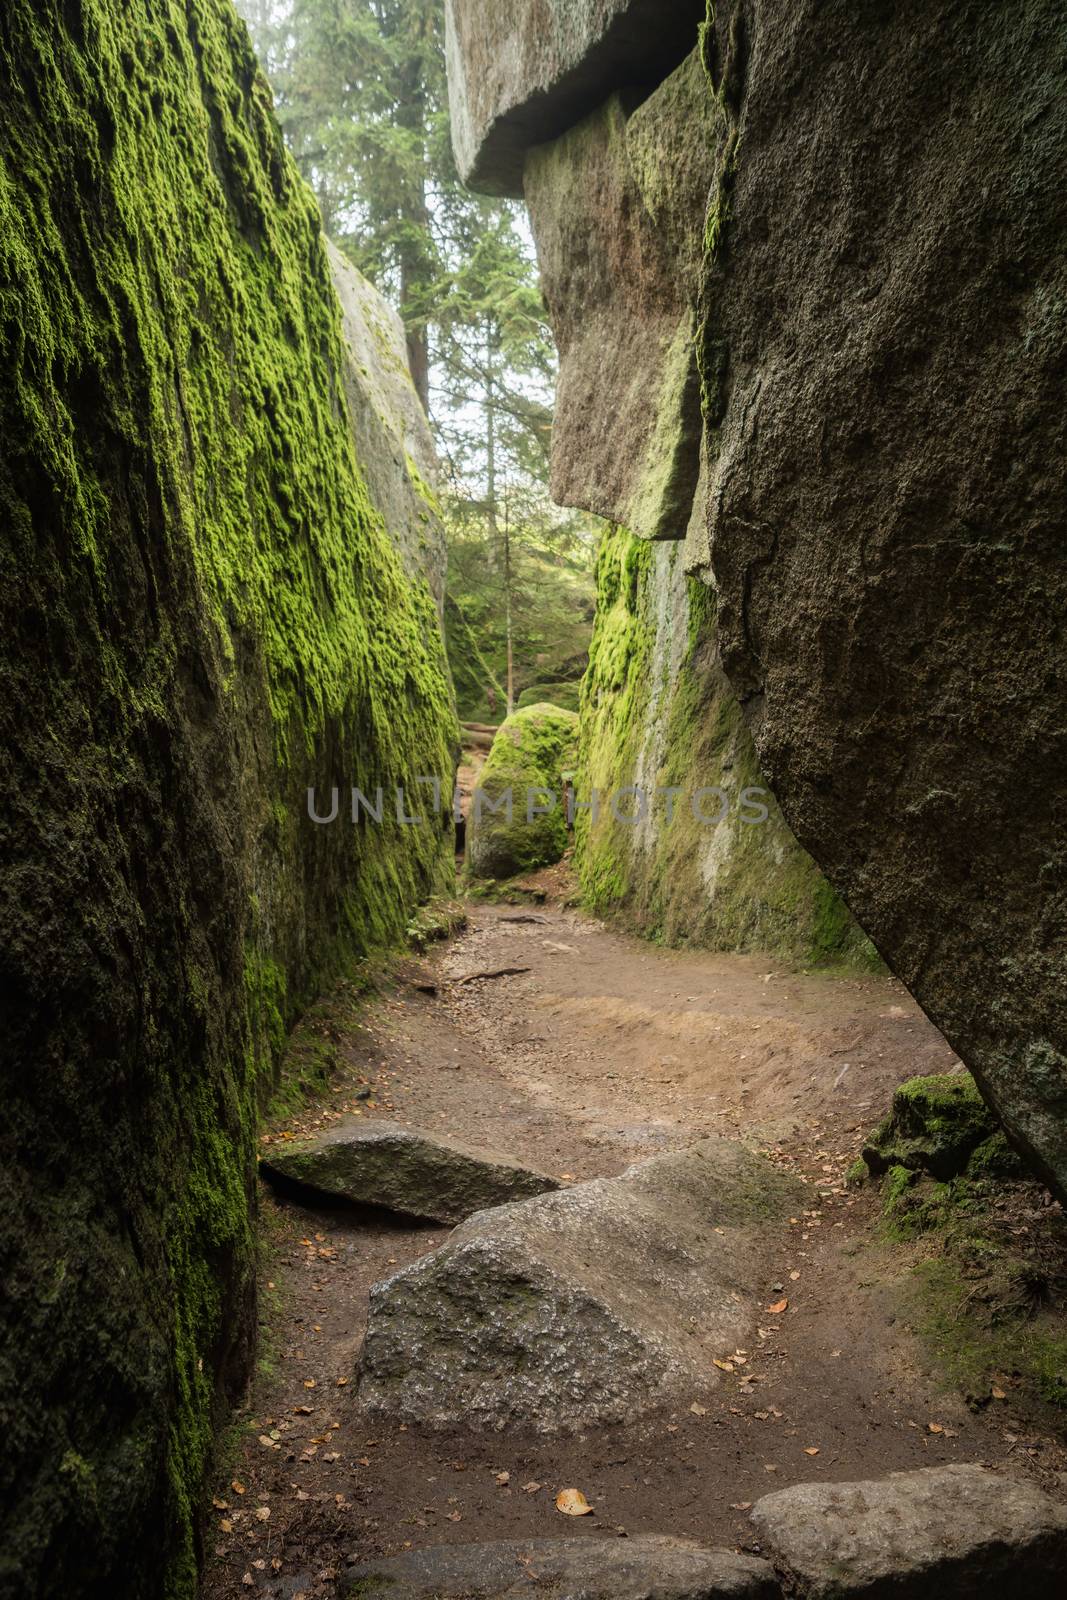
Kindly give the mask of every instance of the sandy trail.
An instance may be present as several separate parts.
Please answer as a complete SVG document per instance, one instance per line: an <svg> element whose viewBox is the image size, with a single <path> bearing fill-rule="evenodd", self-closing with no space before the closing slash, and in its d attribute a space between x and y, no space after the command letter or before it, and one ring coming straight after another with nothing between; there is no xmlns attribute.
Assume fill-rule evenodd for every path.
<svg viewBox="0 0 1067 1600"><path fill-rule="evenodd" d="M790 1300L786 1314L766 1319L702 1416L687 1410L574 1437L422 1432L361 1417L353 1383L370 1285L447 1238L445 1229L412 1227L371 1212L313 1210L264 1192L263 1361L209 1517L207 1596L333 1596L346 1563L413 1545L560 1534L678 1532L734 1547L751 1539L746 1506L769 1489L807 1478L846 1479L955 1460L1001 1462L1044 1476L1063 1464L1058 1445L1007 1433L1004 1413L974 1415L927 1372L901 1311L898 1264L872 1228L877 1196L845 1190L844 1173L900 1080L953 1067L953 1053L895 979L800 973L765 958L663 950L607 929L578 913L550 906L473 907L468 931L423 961L408 963L385 993L357 1010L320 1008L310 1025L335 1043L341 1064L327 1103L265 1135L265 1141L349 1116L388 1117L506 1151L569 1180L616 1173L632 1161L717 1133L749 1140L809 1183L808 1203L774 1240L776 1265L765 1286L768 1301ZM577 1525L558 1516L553 1497L564 1486L581 1487L597 1511ZM456 981L504 966L530 969L504 979Z"/></svg>

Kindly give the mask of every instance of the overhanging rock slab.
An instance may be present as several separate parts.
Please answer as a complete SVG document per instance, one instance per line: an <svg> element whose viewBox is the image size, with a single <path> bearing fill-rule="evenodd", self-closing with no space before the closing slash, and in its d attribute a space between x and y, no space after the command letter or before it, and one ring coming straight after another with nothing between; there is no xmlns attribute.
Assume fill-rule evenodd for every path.
<svg viewBox="0 0 1067 1600"><path fill-rule="evenodd" d="M552 493L557 502L586 509L625 526L643 538L683 540L690 524L700 472L702 427L696 337L704 216L724 125L697 51L635 112L627 95L615 95L561 138L532 150L525 166L525 192L537 245L542 283L560 356L552 455Z"/></svg>
<svg viewBox="0 0 1067 1600"><path fill-rule="evenodd" d="M484 0L446 0L446 46L453 138L459 173L473 189L521 198L524 154L532 145L556 138L621 85L655 87L696 44L698 27L706 15L706 0L510 0L509 4L486 5Z"/></svg>

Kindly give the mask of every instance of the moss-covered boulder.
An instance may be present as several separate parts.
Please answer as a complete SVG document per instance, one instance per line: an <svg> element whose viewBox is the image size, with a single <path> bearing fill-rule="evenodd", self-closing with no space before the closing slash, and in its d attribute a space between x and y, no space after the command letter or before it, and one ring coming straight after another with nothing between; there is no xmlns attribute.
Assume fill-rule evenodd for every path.
<svg viewBox="0 0 1067 1600"><path fill-rule="evenodd" d="M910 1080L896 1089L890 1114L863 1149L863 1160L875 1176L897 1169L902 1173L924 1172L942 1182L962 1174L979 1151L985 1151L982 1168L997 1167L997 1154L1004 1140L995 1117L982 1098L971 1075L960 1073L926 1076ZM1005 1147L1002 1159L1010 1159Z"/></svg>
<svg viewBox="0 0 1067 1600"><path fill-rule="evenodd" d="M577 714L543 702L514 712L498 730L472 801L467 834L469 872L476 877L504 879L533 868L559 861L567 848L569 836L564 782L576 766L579 724Z"/></svg>

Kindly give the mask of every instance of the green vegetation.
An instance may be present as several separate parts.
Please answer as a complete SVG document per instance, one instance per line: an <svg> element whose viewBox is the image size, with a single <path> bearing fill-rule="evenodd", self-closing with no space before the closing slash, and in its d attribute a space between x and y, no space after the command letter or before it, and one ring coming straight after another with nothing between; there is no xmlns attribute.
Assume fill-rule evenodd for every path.
<svg viewBox="0 0 1067 1600"><path fill-rule="evenodd" d="M739 950L776 950L804 963L876 965L878 959L842 904L792 837L762 779L741 711L716 662L714 591L684 573L679 544L650 544L614 527L602 538L597 565L597 613L581 704L581 756L577 793L586 800L597 789L605 798L598 818L579 812L576 827L576 855L583 898L598 915L624 915L629 925L667 943ZM606 798L628 785L647 792L675 789L672 817L666 795L650 802L647 817L635 826L617 820ZM723 790L729 802L727 814L713 826L693 815L692 798L703 788ZM742 799L749 788L760 790L756 803L768 808L764 823L745 820L761 813ZM710 815L716 815L722 801L709 799Z"/></svg>
<svg viewBox="0 0 1067 1600"><path fill-rule="evenodd" d="M980 1169L986 1176L1018 1170L1018 1161L1010 1150L994 1116L969 1073L917 1077L899 1086L894 1095L891 1113L865 1146L862 1157L873 1174L891 1173L890 1189L903 1182L899 1175L922 1171L942 1181Z"/></svg>
<svg viewBox="0 0 1067 1600"><path fill-rule="evenodd" d="M1067 1226L1038 1184L1029 1179L968 1074L950 1074L913 1079L896 1090L891 1114L867 1143L861 1168L879 1178L883 1237L910 1250L904 1294L907 1316L946 1380L978 1408L1013 1393L1018 1403L1029 1412L1067 1405L1067 1335L1063 1333L1067 1296Z"/></svg>
<svg viewBox="0 0 1067 1600"><path fill-rule="evenodd" d="M247 1370L255 1321L250 1220L258 1106L269 1096L287 1024L333 972L402 934L413 906L450 882L450 827L315 828L306 817L306 789L450 776L455 724L435 606L427 584L408 578L367 490L347 427L338 321L315 204L289 161L244 31L225 0L52 7L16 0L5 9L0 177L0 342L3 358L3 651L0 674L5 780L20 804L5 825L13 868L0 878L9 1056L20 1068L6 1088L4 1235L11 1242L0 1366L10 1407L0 1491L12 1511L3 1564L21 1593L115 1587L186 1597L196 1588L195 1516L216 1426Z"/></svg>
<svg viewBox="0 0 1067 1600"><path fill-rule="evenodd" d="M472 195L458 181L451 148L443 43L443 9L437 0L239 0L274 92L279 120L296 163L317 196L327 231L376 286L396 304L405 323L415 384L435 426L444 473L441 507L449 537L451 580L445 616L448 651L463 719L497 722L534 687L561 685L561 699L573 700L585 665L592 614L592 519L552 508L546 482L555 358L522 211L512 203Z"/></svg>
<svg viewBox="0 0 1067 1600"><path fill-rule="evenodd" d="M572 522L532 503L518 521L520 532L511 543L511 594L514 696L518 707L547 701L577 712L581 681L587 666L595 600L591 551L585 535L576 532ZM506 575L498 543L487 542L479 513L463 518L454 507L449 532L449 591L445 616L449 653L461 719L494 724L506 714L508 661L505 592Z"/></svg>
<svg viewBox="0 0 1067 1600"><path fill-rule="evenodd" d="M576 714L548 704L539 704L519 710L502 723L479 779L480 796L476 795L468 830L468 867L472 876L505 879L538 866L554 863L562 857L570 840L564 794L566 781L573 778L577 757L578 719ZM547 814L534 814L534 807L551 807ZM542 790L529 805L529 791Z"/></svg>
<svg viewBox="0 0 1067 1600"><path fill-rule="evenodd" d="M1067 1406L1067 1336L1063 1332L1067 1298L1067 1231L1057 1210L1045 1206L1039 1185L1021 1179L972 1174L940 1183L915 1170L894 1165L882 1180L884 1232L892 1242L910 1244L915 1252L905 1290L906 1314L944 1378L977 1409L1010 1392L1025 1412Z"/></svg>

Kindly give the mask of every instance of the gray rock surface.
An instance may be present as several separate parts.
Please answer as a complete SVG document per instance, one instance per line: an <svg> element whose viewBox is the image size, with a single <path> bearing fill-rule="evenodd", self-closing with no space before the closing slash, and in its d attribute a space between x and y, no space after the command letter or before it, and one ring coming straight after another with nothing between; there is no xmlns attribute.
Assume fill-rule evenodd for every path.
<svg viewBox="0 0 1067 1600"><path fill-rule="evenodd" d="M260 1171L269 1178L278 1176L354 1202L383 1207L412 1217L452 1225L479 1210L558 1189L557 1179L524 1167L497 1153L474 1150L443 1136L384 1122L341 1125L308 1141L294 1141L272 1151L270 1157L260 1162Z"/></svg>
<svg viewBox="0 0 1067 1600"><path fill-rule="evenodd" d="M676 278L687 281L695 239L711 244L700 300L699 364L706 423L705 508L689 527L687 564L712 566L723 664L755 735L760 761L792 830L969 1068L1020 1150L1067 1197L1067 903L1063 819L1067 812L1067 668L1060 620L1067 611L1063 532L1067 422L1061 379L1067 359L1067 73L1061 0L1022 0L1010 24L983 0L909 0L898 6L857 7L846 0L730 0L718 5L703 51L725 122L706 206L694 206L688 244L676 246ZM635 247L632 190L606 173L604 138L589 147L587 181L567 166L570 215L562 219L531 190L565 363L587 308L620 357L649 362L628 317L602 314L613 206L628 262ZM606 349L603 394L572 405L565 386L554 445L560 489L596 510L622 503L619 456L632 453L636 432ZM650 96L632 119L631 176L700 168L688 146L694 119L672 96ZM611 64L572 108L571 125L619 126L607 101L630 81ZM482 41L515 61L529 48L521 25L505 12ZM658 379L647 380L646 439L666 417ZM687 23L668 16L662 25L679 46L693 47ZM556 159L571 161L581 132L563 131ZM530 156L534 182L553 157Z"/></svg>
<svg viewBox="0 0 1067 1600"><path fill-rule="evenodd" d="M342 313L342 336L348 359L343 373L345 393L359 461L372 501L412 578L425 577L440 611L443 605L447 559L443 521L436 500L438 466L429 424L410 375L404 329L398 314L331 241L325 241L331 274Z"/></svg>
<svg viewBox="0 0 1067 1600"><path fill-rule="evenodd" d="M443 1247L372 1288L367 1332L359 1363L359 1396L369 1410L427 1424L499 1428L514 1424L545 1432L572 1430L591 1423L626 1421L664 1405L691 1402L718 1382L714 1359L734 1350L751 1332L760 1300L766 1223L797 1203L797 1187L763 1159L731 1141L709 1140L689 1150L635 1165L617 1179L602 1179L480 1214L463 1224Z"/></svg>
<svg viewBox="0 0 1067 1600"><path fill-rule="evenodd" d="M696 162L677 161L669 171L686 174L687 182L667 183L653 123L640 112L630 120L626 100L617 96L559 140L531 151L526 164L525 191L537 243L543 287L560 356L552 460L552 494L559 503L592 510L648 538L684 539L699 478L701 430L696 345L697 269L692 257L684 271L673 243L678 208L702 214L713 171L718 126L707 82L695 54L671 81L673 92L688 111Z"/></svg>
<svg viewBox="0 0 1067 1600"><path fill-rule="evenodd" d="M1062 823L1067 811L1067 660L1061 631L1067 600L1063 536L1067 433L1062 381L1067 358L1067 82L1062 3L1026 0L1009 27L981 0L860 8L838 1L748 0L717 8L723 94L739 137L732 174L723 173L724 245L708 284L704 370L715 373L708 510L723 662L752 724L762 765L789 821L888 961L970 1068L1017 1141L1067 1194L1067 864ZM748 47L728 64L730 20L743 13Z"/></svg>
<svg viewBox="0 0 1067 1600"><path fill-rule="evenodd" d="M876 1481L841 1484L798 1484L758 1500L750 1516L778 1565L805 1600L928 1600L970 1600L987 1590L999 1600L1030 1600L1060 1591L1067 1566L1067 1510L1032 1483L1003 1477L973 1465L950 1465L891 1475Z"/></svg>
<svg viewBox="0 0 1067 1600"><path fill-rule="evenodd" d="M361 1600L777 1600L781 1593L768 1563L723 1550L709 1550L687 1540L648 1535L621 1540L593 1536L434 1547L349 1568L340 1591Z"/></svg>
<svg viewBox="0 0 1067 1600"><path fill-rule="evenodd" d="M508 5L486 5L484 0L446 0L446 44L453 139L458 166L463 178L481 191L521 197L524 153L533 144L555 138L618 86L656 85L693 47L706 11L705 0L509 0Z"/></svg>

